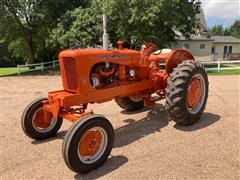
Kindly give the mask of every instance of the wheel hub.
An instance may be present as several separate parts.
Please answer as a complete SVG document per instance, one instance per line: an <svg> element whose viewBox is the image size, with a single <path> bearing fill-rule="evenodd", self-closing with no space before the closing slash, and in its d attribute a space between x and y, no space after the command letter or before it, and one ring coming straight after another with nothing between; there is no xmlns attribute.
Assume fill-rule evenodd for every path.
<svg viewBox="0 0 240 180"><path fill-rule="evenodd" d="M81 156L94 156L98 151L100 147L100 145L102 138L101 133L98 131L89 131L85 133L81 140L79 148L79 152Z"/></svg>
<svg viewBox="0 0 240 180"><path fill-rule="evenodd" d="M33 122L35 127L44 129L49 127L51 124L52 114L50 113L46 113L46 114L45 116L44 111L42 107L41 109L37 110L33 117Z"/></svg>
<svg viewBox="0 0 240 180"><path fill-rule="evenodd" d="M199 103L201 98L203 95L203 90L201 80L196 77L195 77L191 79L188 89L187 98L187 103L188 107L193 109L196 108Z"/></svg>

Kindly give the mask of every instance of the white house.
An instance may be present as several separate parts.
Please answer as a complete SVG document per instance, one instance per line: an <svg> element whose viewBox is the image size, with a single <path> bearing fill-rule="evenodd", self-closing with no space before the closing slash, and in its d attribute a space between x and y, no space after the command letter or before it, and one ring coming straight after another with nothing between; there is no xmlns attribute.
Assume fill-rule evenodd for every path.
<svg viewBox="0 0 240 180"><path fill-rule="evenodd" d="M197 15L196 19L197 23L197 27L194 35L191 35L190 39L186 39L180 32L176 31L176 33L178 36L176 39L176 43L172 44L172 48L174 49L181 48L185 48L187 49L194 55L195 59L200 60L204 60L223 59L231 59L232 56L234 60L235 59L240 59L240 39L230 36L210 36L207 26L203 10L201 8L200 14Z"/></svg>

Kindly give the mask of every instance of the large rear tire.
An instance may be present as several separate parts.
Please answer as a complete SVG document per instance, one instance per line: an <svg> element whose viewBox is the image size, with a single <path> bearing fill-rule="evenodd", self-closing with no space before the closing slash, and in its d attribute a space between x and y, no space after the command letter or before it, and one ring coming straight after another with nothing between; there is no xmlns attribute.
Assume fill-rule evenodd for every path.
<svg viewBox="0 0 240 180"><path fill-rule="evenodd" d="M106 161L112 149L114 141L114 130L110 122L104 117L100 115L93 114L83 117L74 123L68 131L64 139L62 153L63 151L63 157L67 166L73 171L79 173L84 173L89 171L95 168L100 165L105 161Z"/></svg>
<svg viewBox="0 0 240 180"><path fill-rule="evenodd" d="M174 70L170 76L167 81L167 86L165 90L166 94L166 109L171 118L178 124L183 125L189 125L193 124L199 120L205 108L207 100L208 94L208 79L207 74L204 68L200 63L193 60L187 60L178 65Z"/></svg>
<svg viewBox="0 0 240 180"><path fill-rule="evenodd" d="M47 114L49 115L51 120L46 122L44 118L43 105L42 101L47 100L47 98L39 98L30 103L25 109L22 115L21 122L22 128L25 134L29 137L33 139L37 139L39 140L48 138L55 135L57 133L60 128L62 124L62 118L60 117L56 118L53 118L51 113Z"/></svg>
<svg viewBox="0 0 240 180"><path fill-rule="evenodd" d="M134 99L133 99L129 97L117 97L119 98L115 98L115 101L121 108L126 110L127 111L136 111L143 108L144 106L144 100L142 98Z"/></svg>

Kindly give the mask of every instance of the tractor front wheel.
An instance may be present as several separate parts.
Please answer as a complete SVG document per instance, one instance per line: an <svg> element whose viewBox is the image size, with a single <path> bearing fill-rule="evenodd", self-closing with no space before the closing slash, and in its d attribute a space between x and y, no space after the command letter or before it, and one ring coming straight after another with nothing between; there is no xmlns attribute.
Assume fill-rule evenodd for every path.
<svg viewBox="0 0 240 180"><path fill-rule="evenodd" d="M177 124L184 125L190 125L194 123L199 120L204 110L207 101L208 93L208 79L207 74L203 66L198 62L191 60L187 60L178 65L174 70L168 79L167 86L165 90L166 94L166 109L170 116Z"/></svg>
<svg viewBox="0 0 240 180"><path fill-rule="evenodd" d="M114 131L112 126L110 122L104 117L100 115L92 114L81 118L73 124L66 134L64 139L62 153L63 151L63 157L67 166L73 171L79 173L84 173L89 171L95 168L100 165L105 161L106 161L112 149L114 141Z"/></svg>
<svg viewBox="0 0 240 180"><path fill-rule="evenodd" d="M135 111L140 109L144 107L144 102L143 98L139 97L140 98L123 97L117 97L119 98L115 98L115 101L118 105L119 106L123 109L125 109L127 111Z"/></svg>
<svg viewBox="0 0 240 180"><path fill-rule="evenodd" d="M55 135L60 128L62 124L62 119L61 117L55 118L54 119L51 113L44 114L43 107L43 102L41 102L48 99L46 98L39 98L34 101L27 106L24 111L22 115L21 123L22 127L23 130L26 135L33 139L37 139L39 140L48 138ZM46 121L45 117L46 118L48 119Z"/></svg>

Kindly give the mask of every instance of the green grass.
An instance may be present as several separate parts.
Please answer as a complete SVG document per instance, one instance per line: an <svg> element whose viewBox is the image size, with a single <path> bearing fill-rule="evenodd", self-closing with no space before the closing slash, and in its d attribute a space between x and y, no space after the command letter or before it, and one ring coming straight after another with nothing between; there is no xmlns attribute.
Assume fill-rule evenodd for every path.
<svg viewBox="0 0 240 180"><path fill-rule="evenodd" d="M212 71L208 71L208 75L240 75L240 69L236 69L234 70L222 70L219 72L216 70ZM240 64L222 64L221 67L239 67L240 65ZM211 64L207 65L204 65L205 68L216 68L219 66L216 64Z"/></svg>
<svg viewBox="0 0 240 180"><path fill-rule="evenodd" d="M3 76L10 76L17 75L18 74L17 69L16 67L8 67L4 68L0 68L0 74L1 78Z"/></svg>
<svg viewBox="0 0 240 180"><path fill-rule="evenodd" d="M221 67L239 67L240 65L240 64L221 64ZM205 68L216 68L219 66L216 64L207 64L209 65L204 65Z"/></svg>
<svg viewBox="0 0 240 180"><path fill-rule="evenodd" d="M221 70L220 72L216 71L209 71L207 72L209 76L210 75L240 75L240 69L237 69L233 70Z"/></svg>
<svg viewBox="0 0 240 180"><path fill-rule="evenodd" d="M55 74L59 71L59 67L56 68L56 70L51 69L53 68L45 69L44 70L42 73L41 68L40 66L35 68L37 69L36 70L28 72L21 72L21 75L48 75ZM3 67L5 68L0 68L0 77L13 76L17 76L18 74L17 67ZM26 67L22 68L21 67L21 71L28 70L28 68Z"/></svg>

